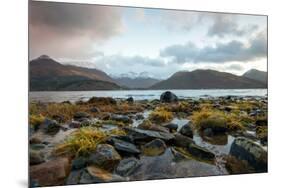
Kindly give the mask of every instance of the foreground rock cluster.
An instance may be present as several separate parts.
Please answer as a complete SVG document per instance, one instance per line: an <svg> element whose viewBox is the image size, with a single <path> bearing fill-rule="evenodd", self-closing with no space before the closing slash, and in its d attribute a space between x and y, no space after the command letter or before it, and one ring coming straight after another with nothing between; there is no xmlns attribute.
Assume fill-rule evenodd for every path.
<svg viewBox="0 0 281 188"><path fill-rule="evenodd" d="M31 104L30 115L30 159L29 157L31 183L35 186L64 185L125 181L186 177L259 172L267 172L267 101L266 97L259 98L230 96L214 98L206 96L199 99L180 99L173 93L168 91L162 94L159 100L147 101L136 101L131 97L126 100L117 100L110 98L100 98L94 97L86 101L78 101L75 105L67 101L60 103L39 103ZM223 146L224 150L220 150L218 146Z"/></svg>

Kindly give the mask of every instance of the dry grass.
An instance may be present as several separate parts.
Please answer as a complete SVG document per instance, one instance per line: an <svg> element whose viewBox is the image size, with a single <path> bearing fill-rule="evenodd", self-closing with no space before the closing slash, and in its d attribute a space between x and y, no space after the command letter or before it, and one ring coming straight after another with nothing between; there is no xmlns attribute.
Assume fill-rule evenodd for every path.
<svg viewBox="0 0 281 188"><path fill-rule="evenodd" d="M126 133L124 130L117 128L107 132L102 131L98 129L90 127L83 127L78 130L72 133L69 137L64 143L60 144L54 149L53 154L57 156L64 155L73 157L76 156L86 156L88 155L95 150L98 144L103 143L111 136L114 135L126 135Z"/></svg>
<svg viewBox="0 0 281 188"><path fill-rule="evenodd" d="M151 112L149 116L149 120L156 123L161 123L168 122L172 120L173 116L172 112L167 111L165 108L161 107L158 107L160 108L156 108L153 112Z"/></svg>
<svg viewBox="0 0 281 188"><path fill-rule="evenodd" d="M39 114L40 115L31 114L29 117L29 122L32 126L37 127L42 123L44 123L42 122L46 119L45 118L43 115Z"/></svg>

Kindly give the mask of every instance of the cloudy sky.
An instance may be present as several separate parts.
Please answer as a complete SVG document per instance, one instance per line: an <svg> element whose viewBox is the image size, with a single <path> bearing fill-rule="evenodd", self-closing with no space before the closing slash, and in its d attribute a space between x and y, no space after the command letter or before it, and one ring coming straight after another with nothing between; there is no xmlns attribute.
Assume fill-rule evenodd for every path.
<svg viewBox="0 0 281 188"><path fill-rule="evenodd" d="M178 71L191 71L197 69L213 69L232 73L240 75L251 68L267 71L267 18L263 16L183 11L156 9L148 9L91 5L71 4L44 2L32 2L30 8L29 28L30 50L30 58L33 59L43 54L47 55L60 62L65 63L97 68L102 70L111 75L118 75L129 72L141 73L145 72L152 76L159 78L166 78Z"/></svg>

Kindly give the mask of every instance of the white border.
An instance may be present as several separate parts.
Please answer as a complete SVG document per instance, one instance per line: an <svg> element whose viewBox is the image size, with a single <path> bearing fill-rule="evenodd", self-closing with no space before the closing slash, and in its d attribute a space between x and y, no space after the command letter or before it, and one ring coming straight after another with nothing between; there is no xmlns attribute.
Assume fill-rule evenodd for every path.
<svg viewBox="0 0 281 188"><path fill-rule="evenodd" d="M96 187L100 188L117 187L127 188L160 187L185 187L198 188L202 187L206 188L219 187L235 188L242 187L277 187L281 182L277 180L280 176L280 144L281 124L278 116L280 116L280 85L279 80L281 68L280 53L281 55L280 38L281 33L280 24L280 6L276 0L261 0L257 1L235 0L176 0L170 1L156 0L68 0L67 2L89 3L113 5L135 6L176 9L196 10L226 12L258 14L264 14L269 15L269 112L269 174L263 174L226 176L196 178L191 178L167 180L162 180L122 183L98 184L71 187ZM27 98L28 94L27 89L28 84L27 75L27 64L28 60L27 47L27 1L19 0L7 0L1 2L1 36L1 54L0 58L1 68L1 89L0 118L1 116L0 135L1 142L0 167L1 187L27 187Z"/></svg>

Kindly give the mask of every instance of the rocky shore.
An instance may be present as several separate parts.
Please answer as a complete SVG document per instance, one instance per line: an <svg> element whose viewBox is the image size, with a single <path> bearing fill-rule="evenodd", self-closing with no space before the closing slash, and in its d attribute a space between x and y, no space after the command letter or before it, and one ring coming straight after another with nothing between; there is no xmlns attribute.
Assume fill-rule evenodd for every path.
<svg viewBox="0 0 281 188"><path fill-rule="evenodd" d="M254 173L267 172L267 97L243 97L231 96L214 98L207 96L197 99L180 99L170 91L162 93L161 98L150 101L146 100L136 101L131 97L125 100L102 97L93 97L87 101L78 101L74 104L68 101L60 103L46 103L38 102L30 104L29 130L29 146L30 182L32 186L66 185L111 182L204 176L234 174Z"/></svg>

